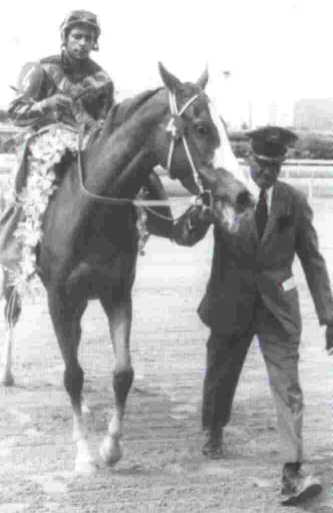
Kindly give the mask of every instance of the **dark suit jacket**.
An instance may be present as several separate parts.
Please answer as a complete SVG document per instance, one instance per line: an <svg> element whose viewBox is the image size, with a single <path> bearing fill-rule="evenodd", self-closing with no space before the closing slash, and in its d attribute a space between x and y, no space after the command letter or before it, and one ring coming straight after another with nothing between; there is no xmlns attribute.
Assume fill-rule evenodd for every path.
<svg viewBox="0 0 333 513"><path fill-rule="evenodd" d="M229 334L246 329L252 321L254 310L254 303L259 293L264 303L283 326L287 333L300 334L301 322L297 287L293 284L292 265L296 253L300 259L315 306L320 324L333 323L333 303L328 274L324 260L319 251L317 235L312 223L312 211L303 194L287 184L279 181L274 186L270 213L263 237L259 241L253 212L242 219L238 233L233 235L226 233L215 227L214 233L215 245L211 273L206 292L199 307L199 314L203 322L214 330ZM180 243L192 245L195 239L192 232L186 241L186 235ZM204 236L205 231L197 230L197 241Z"/></svg>

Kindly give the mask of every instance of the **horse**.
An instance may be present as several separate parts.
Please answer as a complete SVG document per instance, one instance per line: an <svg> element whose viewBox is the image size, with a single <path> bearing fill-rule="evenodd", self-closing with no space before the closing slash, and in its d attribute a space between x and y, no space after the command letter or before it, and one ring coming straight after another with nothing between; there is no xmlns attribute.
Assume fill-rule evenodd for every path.
<svg viewBox="0 0 333 513"><path fill-rule="evenodd" d="M229 231L233 229L237 218L251 207L250 195L244 183L222 167L221 154L225 137L212 112L210 101L204 90L208 80L208 72L204 72L196 83L182 82L160 63L159 68L164 87L142 93L115 106L109 113L101 131L84 151L79 153L79 159L67 162L60 185L50 200L43 221L43 237L37 249L38 273L46 290L50 316L64 363L64 385L70 399L73 413L73 438L76 445L75 470L80 473L94 472L96 465L89 449L82 412L82 391L84 375L78 359L78 351L81 333L80 321L90 299L99 299L107 318L115 356L113 375L114 411L100 449L100 455L107 465L115 465L122 456L122 436L126 401L134 376L130 351L130 337L132 313L132 289L135 277L138 242L136 206L138 202L135 198L156 165L163 163L172 179L178 179L193 195L208 194L212 200L211 208L215 221ZM5 289L5 316L9 334L6 348L5 381L9 384L13 382L10 366L13 328L19 318L21 307L20 302L8 285Z"/></svg>

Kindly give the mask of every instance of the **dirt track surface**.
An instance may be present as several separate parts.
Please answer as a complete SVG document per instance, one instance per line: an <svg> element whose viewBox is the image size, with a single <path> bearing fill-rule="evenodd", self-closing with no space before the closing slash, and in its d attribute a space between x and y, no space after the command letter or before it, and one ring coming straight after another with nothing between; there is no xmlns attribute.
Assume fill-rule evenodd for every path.
<svg viewBox="0 0 333 513"><path fill-rule="evenodd" d="M225 458L217 462L207 461L201 454L200 409L207 329L200 323L195 311L208 277L212 247L211 233L194 248L181 248L161 239L150 239L145 256L140 258L134 296L134 322L132 334L132 348L136 377L128 402L124 441L125 456L115 468L107 468L100 462L95 476L79 477L74 474L74 448L71 438L71 409L62 385L62 362L48 316L45 298L41 297L36 303L27 302L16 336L15 388L1 389L0 444L0 513L133 513L192 513L285 512L278 502L281 466L274 408L270 395L263 362L255 340L250 350L237 393L231 422L225 431ZM304 433L307 468L321 476L325 489L320 497L304 506L304 510L316 513L333 513L332 420L333 361L325 355L323 330L319 327L300 266L296 265L295 270L300 292L304 325L300 367L306 405ZM85 372L85 395L91 411L87 416L90 443L97 458L98 446L104 435L112 406L111 370L113 358L105 318L98 303L91 304L84 318L81 359ZM322 250L333 274L333 201L315 200L314 205ZM291 513L300 509L288 508Z"/></svg>

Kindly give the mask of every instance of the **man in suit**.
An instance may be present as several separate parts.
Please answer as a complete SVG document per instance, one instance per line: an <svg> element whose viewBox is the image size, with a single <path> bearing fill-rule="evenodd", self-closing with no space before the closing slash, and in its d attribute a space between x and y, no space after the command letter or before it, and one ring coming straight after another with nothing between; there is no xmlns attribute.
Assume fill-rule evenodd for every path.
<svg viewBox="0 0 333 513"><path fill-rule="evenodd" d="M202 416L203 429L206 436L203 452L206 456L215 459L222 457L222 440L223 428L229 421L233 398L245 358L253 337L257 335L268 373L270 386L275 403L285 462L282 474L282 502L287 505L297 503L320 492L320 483L311 476L304 476L301 471L302 457L302 434L303 400L298 373L299 348L301 332L301 321L297 288L292 273L292 264L296 253L300 259L315 306L320 324L326 326L326 345L329 353L333 348L333 303L328 274L324 260L318 249L317 235L312 223L312 211L304 196L290 185L277 180L287 149L296 139L296 135L291 131L278 127L269 126L249 132L251 151L249 161L251 177L258 188L258 200L255 213L250 213L241 220L239 231L235 234L226 233L215 227L214 234L215 245L211 273L206 292L199 308L200 318L211 330L207 345L207 368L204 382ZM210 223L197 213L190 220L185 217L175 229L175 239L179 244L192 245L203 237Z"/></svg>

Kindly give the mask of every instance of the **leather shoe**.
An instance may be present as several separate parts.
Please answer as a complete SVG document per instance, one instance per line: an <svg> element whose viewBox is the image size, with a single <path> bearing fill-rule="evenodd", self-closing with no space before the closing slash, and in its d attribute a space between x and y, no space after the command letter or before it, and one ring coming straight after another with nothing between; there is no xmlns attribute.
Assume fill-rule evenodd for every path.
<svg viewBox="0 0 333 513"><path fill-rule="evenodd" d="M282 477L281 504L287 506L293 506L301 503L308 499L312 498L319 494L322 490L322 487L319 480L315 477L310 475L304 475L301 471L300 467L301 467L300 463L288 463L284 465Z"/></svg>
<svg viewBox="0 0 333 513"><path fill-rule="evenodd" d="M202 448L202 453L206 456L211 459L220 459L223 457L222 442L222 428L208 430L204 430L205 442Z"/></svg>

